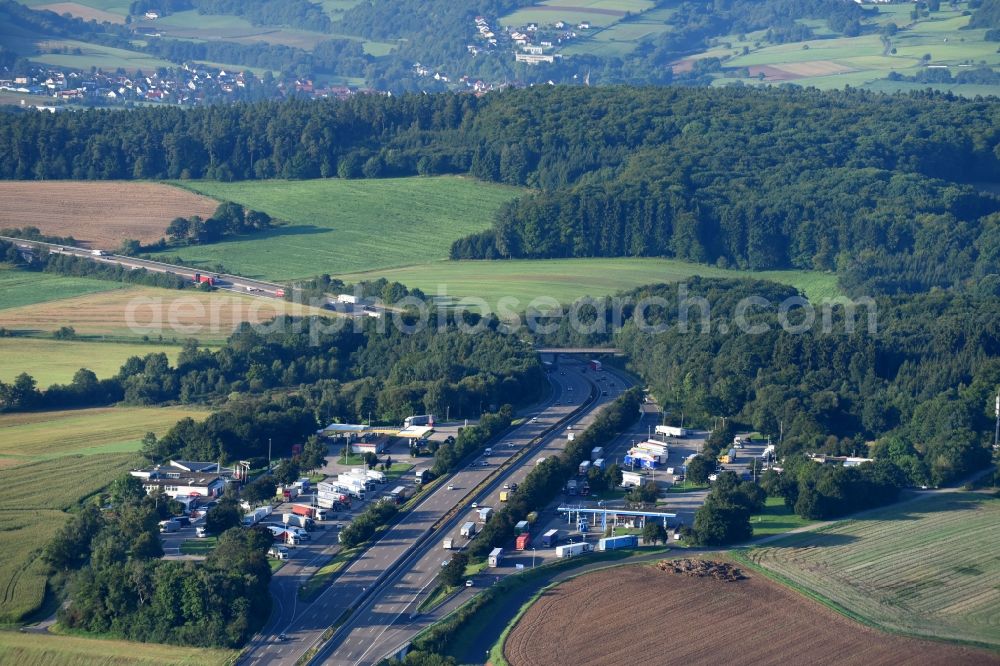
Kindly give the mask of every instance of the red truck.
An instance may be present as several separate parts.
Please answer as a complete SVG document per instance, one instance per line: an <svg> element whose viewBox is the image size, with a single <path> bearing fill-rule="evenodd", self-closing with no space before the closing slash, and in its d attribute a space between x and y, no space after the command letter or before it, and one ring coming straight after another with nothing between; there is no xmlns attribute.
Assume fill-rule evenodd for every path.
<svg viewBox="0 0 1000 666"><path fill-rule="evenodd" d="M317 520L325 520L325 512L323 509L300 504L294 504L292 507L292 513L297 515L304 516Z"/></svg>
<svg viewBox="0 0 1000 666"><path fill-rule="evenodd" d="M195 283L203 284L207 284L210 286L215 286L215 280L213 276L208 275L204 275L200 273L195 273L193 279Z"/></svg>
<svg viewBox="0 0 1000 666"><path fill-rule="evenodd" d="M523 533L516 538L515 546L516 550L521 551L526 550L530 542L530 535L526 533Z"/></svg>
<svg viewBox="0 0 1000 666"><path fill-rule="evenodd" d="M285 290L280 288L275 290L275 295L276 297L281 298L285 297Z"/></svg>

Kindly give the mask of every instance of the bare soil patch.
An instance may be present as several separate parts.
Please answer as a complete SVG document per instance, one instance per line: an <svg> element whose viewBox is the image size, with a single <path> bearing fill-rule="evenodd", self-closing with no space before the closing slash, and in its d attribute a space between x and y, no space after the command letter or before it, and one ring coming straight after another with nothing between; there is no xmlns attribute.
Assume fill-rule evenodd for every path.
<svg viewBox="0 0 1000 666"><path fill-rule="evenodd" d="M801 74L797 74L780 68L768 65L755 65L747 67L751 77L756 77L763 73L767 81L778 81L793 80L798 78L802 78L806 75Z"/></svg>
<svg viewBox="0 0 1000 666"><path fill-rule="evenodd" d="M47 235L72 236L89 247L114 250L127 238L149 243L159 240L172 219L194 215L210 217L218 205L217 201L182 189L162 184L109 181L0 181L0 228L35 226Z"/></svg>
<svg viewBox="0 0 1000 666"><path fill-rule="evenodd" d="M124 23L124 18L121 14L116 14L73 2L58 2L49 4L35 6L34 9L39 10L48 10L61 15L66 13L84 20L95 20L99 22Z"/></svg>
<svg viewBox="0 0 1000 666"><path fill-rule="evenodd" d="M856 664L860 666L899 664L948 665L996 663L996 654L964 647L897 636L867 628L757 574L731 583L711 576L675 575L650 565L609 569L581 576L545 592L522 617L505 642L504 654L511 666L547 666L568 663L601 665L655 663L715 666L728 663L765 664Z"/></svg>

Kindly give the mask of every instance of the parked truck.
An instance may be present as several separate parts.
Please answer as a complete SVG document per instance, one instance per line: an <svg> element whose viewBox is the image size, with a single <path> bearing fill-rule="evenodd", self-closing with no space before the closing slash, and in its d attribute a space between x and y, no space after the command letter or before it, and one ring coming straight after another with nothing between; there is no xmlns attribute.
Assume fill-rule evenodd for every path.
<svg viewBox="0 0 1000 666"><path fill-rule="evenodd" d="M542 547L553 547L556 543L558 541L559 531L558 529L550 529L543 534L541 538L541 543Z"/></svg>
<svg viewBox="0 0 1000 666"><path fill-rule="evenodd" d="M317 520L325 520L326 518L324 509L301 504L296 504L292 506L292 512L297 515L304 516Z"/></svg>
<svg viewBox="0 0 1000 666"><path fill-rule="evenodd" d="M591 466L591 461L584 461L579 464L578 470L578 474L581 476L585 476L588 472Z"/></svg>
<svg viewBox="0 0 1000 666"><path fill-rule="evenodd" d="M604 458L604 451L603 447L594 447L591 452L591 462L599 459Z"/></svg>
<svg viewBox="0 0 1000 666"><path fill-rule="evenodd" d="M569 432L567 436L568 437L568 441L574 441L575 439L575 433L573 432Z"/></svg>
<svg viewBox="0 0 1000 666"><path fill-rule="evenodd" d="M624 548L638 547L638 539L637 535L620 535L622 536L606 537L599 539L597 550L602 551L614 550Z"/></svg>
<svg viewBox="0 0 1000 666"><path fill-rule="evenodd" d="M482 507L477 509L478 516L480 522L485 523L489 520L493 512L493 509L489 507Z"/></svg>
<svg viewBox="0 0 1000 666"><path fill-rule="evenodd" d="M689 431L683 427L679 427L662 425L657 425L655 429L656 434L660 434L668 436L682 438L687 436Z"/></svg>
<svg viewBox="0 0 1000 666"><path fill-rule="evenodd" d="M243 517L243 522L244 526L249 527L257 524L271 514L271 506L257 508Z"/></svg>
<svg viewBox="0 0 1000 666"><path fill-rule="evenodd" d="M578 491L578 483L574 478L566 482L566 491L568 495L575 496Z"/></svg>
<svg viewBox="0 0 1000 666"><path fill-rule="evenodd" d="M282 522L287 526L293 526L308 530L314 528L314 522L312 518L307 516L293 513L284 513L282 516Z"/></svg>
<svg viewBox="0 0 1000 666"><path fill-rule="evenodd" d="M570 558L585 553L590 552L591 548L590 544L583 542L561 545L556 547L556 558Z"/></svg>
<svg viewBox="0 0 1000 666"><path fill-rule="evenodd" d="M515 534L520 534L527 533L529 529L529 522L526 520L520 520L515 525Z"/></svg>
<svg viewBox="0 0 1000 666"><path fill-rule="evenodd" d="M499 567L502 562L504 554L504 549L499 547L494 549L489 553L488 566L491 567Z"/></svg>
<svg viewBox="0 0 1000 666"><path fill-rule="evenodd" d="M524 533L517 536L515 542L515 548L519 551L523 551L527 549L530 543L530 536L528 533Z"/></svg>
<svg viewBox="0 0 1000 666"><path fill-rule="evenodd" d="M365 472L368 479L372 480L380 484L386 482L386 476L384 472L370 469Z"/></svg>
<svg viewBox="0 0 1000 666"><path fill-rule="evenodd" d="M590 369L596 372L602 370L602 362L598 360L590 360L589 365Z"/></svg>
<svg viewBox="0 0 1000 666"><path fill-rule="evenodd" d="M625 471L627 472L623 472L622 485L624 487L629 487L631 486L638 487L642 485L643 480L641 474Z"/></svg>
<svg viewBox="0 0 1000 666"><path fill-rule="evenodd" d="M601 470L605 470L606 466L605 459L603 458L597 458L593 463L593 467Z"/></svg>
<svg viewBox="0 0 1000 666"><path fill-rule="evenodd" d="M415 472L415 483L419 485L423 483L427 480L429 473L428 469L422 469Z"/></svg>
<svg viewBox="0 0 1000 666"><path fill-rule="evenodd" d="M449 537L443 540L443 548L449 550L453 548L454 544L453 539Z"/></svg>
<svg viewBox="0 0 1000 666"><path fill-rule="evenodd" d="M507 502L509 498L509 491L507 490L502 490L499 495L499 501L502 502Z"/></svg>
<svg viewBox="0 0 1000 666"><path fill-rule="evenodd" d="M476 523L470 521L463 524L460 531L461 536L465 537L470 539L476 535L477 529Z"/></svg>

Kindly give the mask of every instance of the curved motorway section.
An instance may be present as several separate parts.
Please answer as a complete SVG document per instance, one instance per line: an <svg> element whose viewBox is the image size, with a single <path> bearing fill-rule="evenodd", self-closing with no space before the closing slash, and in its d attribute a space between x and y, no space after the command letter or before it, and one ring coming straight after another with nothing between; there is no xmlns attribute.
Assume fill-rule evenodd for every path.
<svg viewBox="0 0 1000 666"><path fill-rule="evenodd" d="M585 408L569 422L577 432L589 425L601 408L616 397L601 392L591 380L592 373L581 373L583 364L565 361L561 370L551 376L558 388L550 404L542 410L536 423L524 426L498 442L489 461L491 466L501 463L541 435L541 439L516 463L495 478L482 490L459 503L460 511L410 554L401 565L358 609L324 646L311 662L336 665L373 664L401 649L420 631L438 619L437 615L420 616L416 609L424 595L433 589L442 562L449 554L441 548L442 538L451 537L458 543L464 542L459 533L462 523L474 520L471 503L496 507L498 492L504 483L521 483L540 457L559 453L567 443L565 419L586 403ZM462 488L468 488L484 478L483 472L473 467L456 475L452 482L456 489L452 491L442 490L442 505L455 505L454 496Z"/></svg>
<svg viewBox="0 0 1000 666"><path fill-rule="evenodd" d="M553 390L546 401L520 414L528 419L492 445L493 455L474 459L443 482L356 559L310 604L295 601L291 590L274 589L277 599L275 614L263 633L246 648L239 663L293 665L311 648L320 648L311 663L362 664L372 663L404 644L433 618L412 617L423 593L430 591L442 562L441 540L447 536L458 537L460 525L469 520L472 502L495 505L496 490L505 483L522 481L538 457L560 451L566 443L564 420L579 430L591 422L600 408L615 397L601 394L579 362L565 362L562 369L549 375ZM533 448L515 464L497 474L497 467L529 445ZM350 608L357 609L324 643L323 634ZM475 494L471 493L493 474L494 478ZM281 633L287 634L288 641L277 640ZM448 519L435 530L435 526L448 515ZM577 417L565 420L579 410Z"/></svg>

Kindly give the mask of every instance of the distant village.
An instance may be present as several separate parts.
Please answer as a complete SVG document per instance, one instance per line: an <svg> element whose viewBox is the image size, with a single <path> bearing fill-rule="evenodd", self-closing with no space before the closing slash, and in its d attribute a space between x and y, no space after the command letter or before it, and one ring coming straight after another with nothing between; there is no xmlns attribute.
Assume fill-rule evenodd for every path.
<svg viewBox="0 0 1000 666"><path fill-rule="evenodd" d="M261 78L251 72L217 68L196 63L146 72L104 71L100 69L84 72L52 66L36 65L26 73L0 72L0 92L34 96L33 102L23 98L20 105L55 112L61 109L83 106L132 106L140 104L165 104L191 106L240 100L294 96L344 99L358 93L379 94L378 90L348 86L320 85L309 79L281 80ZM562 57L555 49L579 38L580 33L592 28L587 21L572 26L561 20L542 26L532 22L522 26L493 27L487 18L479 16L474 19L475 38L466 48L472 57L488 53L498 56L512 54L516 62L532 65L557 62ZM512 83L489 82L466 75L459 76L416 62L413 66L414 74L479 95L507 87ZM52 103L39 101L38 97L50 98Z"/></svg>
<svg viewBox="0 0 1000 666"><path fill-rule="evenodd" d="M478 16L474 19L475 37L473 42L466 45L467 51L473 58L483 54L503 55L512 54L516 62L532 65L558 62L563 56L555 50L580 37L580 33L591 29L591 24L585 21L573 26L561 20L545 25L530 23L520 26L493 27L486 17ZM476 93L483 93L513 85L486 82L461 75L456 81ZM452 81L449 73L418 63L413 64L414 72L420 77L431 77L446 84Z"/></svg>
<svg viewBox="0 0 1000 666"><path fill-rule="evenodd" d="M52 112L72 106L124 106L140 104L167 104L191 106L264 97L282 97L292 95L316 98L346 98L358 93L376 93L372 89L343 86L317 86L310 80L277 81L267 82L249 72L214 68L198 64L187 64L174 68L162 68L149 72L102 71L82 72L54 67L36 66L28 73L0 79L0 91L51 98L51 104L34 101L30 106ZM22 106L29 106L28 101L22 101Z"/></svg>

